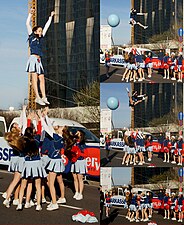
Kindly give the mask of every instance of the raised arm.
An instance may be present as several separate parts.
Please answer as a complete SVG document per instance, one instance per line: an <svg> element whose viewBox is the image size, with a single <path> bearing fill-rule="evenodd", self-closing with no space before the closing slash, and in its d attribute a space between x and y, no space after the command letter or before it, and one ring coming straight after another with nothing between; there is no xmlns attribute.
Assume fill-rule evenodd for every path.
<svg viewBox="0 0 184 225"><path fill-rule="evenodd" d="M52 17L53 17L55 13L56 12L52 11L50 16L43 29L43 35L44 37L52 21Z"/></svg>
<svg viewBox="0 0 184 225"><path fill-rule="evenodd" d="M31 23L31 19L34 12L35 14L35 10L31 9L29 13L26 21L26 25L28 34L29 36L32 32L32 28L30 24Z"/></svg>

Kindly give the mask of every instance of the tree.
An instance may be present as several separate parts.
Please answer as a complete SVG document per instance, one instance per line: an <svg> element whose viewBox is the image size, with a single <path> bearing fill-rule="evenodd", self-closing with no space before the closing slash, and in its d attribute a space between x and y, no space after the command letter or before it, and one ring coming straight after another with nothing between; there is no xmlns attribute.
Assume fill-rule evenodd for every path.
<svg viewBox="0 0 184 225"><path fill-rule="evenodd" d="M73 95L73 98L77 105L85 107L86 111L86 117L90 117L91 121L92 121L95 123L99 123L100 121L100 87L99 82L95 81L94 82L89 84L84 88L80 90L80 91Z"/></svg>

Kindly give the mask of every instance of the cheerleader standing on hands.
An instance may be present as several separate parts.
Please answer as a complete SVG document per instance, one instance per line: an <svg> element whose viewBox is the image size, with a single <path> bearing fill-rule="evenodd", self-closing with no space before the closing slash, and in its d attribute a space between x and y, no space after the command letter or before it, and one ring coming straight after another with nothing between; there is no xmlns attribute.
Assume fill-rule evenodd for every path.
<svg viewBox="0 0 184 225"><path fill-rule="evenodd" d="M30 56L27 65L26 71L32 73L32 78L33 86L36 97L35 102L41 105L50 104L47 99L46 97L45 90L45 82L43 64L42 66L41 57L43 56L42 49L43 39L51 23L54 12L51 12L51 15L48 20L43 29L39 26L37 26L32 29L30 25L31 18L33 13L36 11L32 10L31 10L28 16L26 23L28 34L29 36L28 41L29 39L30 52ZM40 88L42 96L42 98L40 98L40 96L38 92L38 86L37 86L38 79L39 77L40 84Z"/></svg>

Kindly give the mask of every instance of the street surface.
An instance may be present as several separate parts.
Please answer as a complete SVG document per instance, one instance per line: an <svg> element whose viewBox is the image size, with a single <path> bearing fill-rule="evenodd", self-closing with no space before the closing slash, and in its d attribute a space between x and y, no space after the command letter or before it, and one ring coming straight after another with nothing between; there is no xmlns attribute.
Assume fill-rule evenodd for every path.
<svg viewBox="0 0 184 225"><path fill-rule="evenodd" d="M129 224L133 225L137 224L142 225L147 225L150 221L155 222L159 225L172 224L178 224L183 225L184 223L178 223L178 221L174 221L166 219L167 220L162 219L165 217L161 214L158 214L158 211L155 211L154 210L152 219L148 222L130 222L125 218L127 213L127 210L120 207L116 207L112 206L111 209L109 218L106 218L105 215L105 208L104 206L103 214L101 222L101 224L108 224L129 225Z"/></svg>
<svg viewBox="0 0 184 225"><path fill-rule="evenodd" d="M127 165L122 165L122 159L124 155L124 152L121 150L114 149L110 150L109 157L110 161L107 161L106 156L106 150L103 148L100 149L101 157L101 166L104 167L104 166L109 167L129 167L127 166L132 167L133 165L133 164L126 166ZM150 162L146 159L148 159L146 155L145 160L145 164L144 164L141 166L137 164L134 166L141 167L175 167L178 165L176 164L168 163L164 163L162 158L160 157L163 157L163 153L160 154L154 153L152 159L152 161Z"/></svg>
<svg viewBox="0 0 184 225"><path fill-rule="evenodd" d="M65 192L67 203L60 206L59 210L51 211L47 211L46 208L47 204L43 204L42 207L43 208L41 212L36 211L34 207L27 209L23 208L23 211L16 211L16 206L11 205L9 209L5 207L2 203L3 199L1 194L5 191L12 179L13 175L3 170L0 170L0 225L11 224L9 225L20 224L60 224L79 224L79 222L72 222L72 215L75 214L81 210L86 209L94 212L99 221L99 189L98 191L99 186L99 182L88 182L92 184L86 184L84 188L84 194L83 192L84 199L80 201L73 199L73 186L71 182L64 180L65 186ZM46 197L48 204L51 200L47 197ZM100 223L95 223L98 224Z"/></svg>
<svg viewBox="0 0 184 225"><path fill-rule="evenodd" d="M100 64L100 82L103 83L124 83L121 81L122 77L123 72L124 74L125 68L116 66L111 66L109 72L109 77L106 76L106 69L104 65L102 64ZM157 71L153 71L152 77L150 79L145 72L145 77L146 79L142 82L147 83L174 83L178 81L173 81L170 79L163 79L163 75L158 73ZM137 81L136 83L142 83Z"/></svg>

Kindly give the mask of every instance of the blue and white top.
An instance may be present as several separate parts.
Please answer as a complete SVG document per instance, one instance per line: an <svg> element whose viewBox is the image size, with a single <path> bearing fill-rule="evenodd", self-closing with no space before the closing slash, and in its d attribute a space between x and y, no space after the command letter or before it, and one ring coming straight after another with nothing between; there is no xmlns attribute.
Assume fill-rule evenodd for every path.
<svg viewBox="0 0 184 225"><path fill-rule="evenodd" d="M52 16L50 16L48 20L43 29L42 36L43 37L37 37L34 33L33 31L32 33L32 29L30 24L32 15L33 14L29 13L26 23L28 33L29 37L28 39L29 41L30 51L32 56L34 54L39 56L43 56L42 49L43 42L43 38L45 35L50 25L52 20Z"/></svg>

